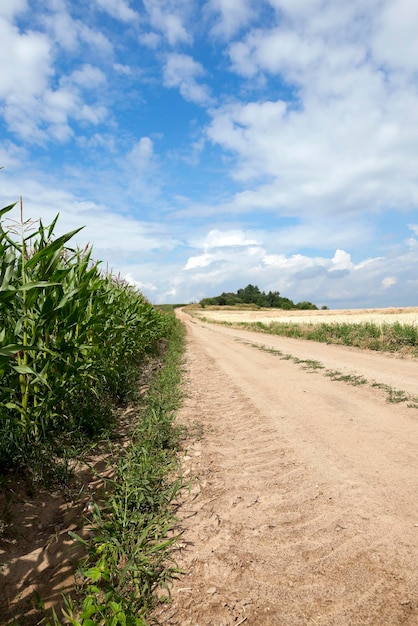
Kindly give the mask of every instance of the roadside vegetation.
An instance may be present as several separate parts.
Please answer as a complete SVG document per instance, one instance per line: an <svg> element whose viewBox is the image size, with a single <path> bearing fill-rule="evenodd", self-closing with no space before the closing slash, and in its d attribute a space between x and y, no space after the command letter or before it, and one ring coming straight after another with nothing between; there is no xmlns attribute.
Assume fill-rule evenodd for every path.
<svg viewBox="0 0 418 626"><path fill-rule="evenodd" d="M2 532L13 523L13 481L15 476L31 485L32 494L36 485L57 489L69 489L75 465L80 462L85 451L97 445L109 460L102 488L86 509L86 522L92 532L73 539L84 546L85 558L80 565L77 594L66 597L64 612L46 610L42 596L37 597L38 610L44 613L44 623L80 626L105 625L143 625L161 590L177 572L170 553L175 542L173 504L182 484L177 463L178 433L172 423L180 398L180 378L184 331L172 314L156 309L138 292L118 278L101 272L99 264L92 260L90 248L70 248L70 241L80 229L58 237L54 234L57 218L48 226L21 219L19 224L6 219L12 205L0 211L0 478L3 489L9 494L1 525ZM121 412L130 402L135 404L134 418L128 426L128 438L121 444L118 429ZM25 617L13 616L11 624L29 624ZM146 390L139 398L138 389L146 376Z"/></svg>
<svg viewBox="0 0 418 626"><path fill-rule="evenodd" d="M181 431L173 426L173 421L181 399L180 388L184 330L172 316L168 348L155 378L151 381L144 405L140 411L138 421L122 454L119 446L114 447L111 456L112 477L104 480L104 486L96 500L89 502L89 524L91 534L88 540L74 534L74 538L85 546L86 556L79 566L77 592L74 597L66 597L61 616L55 610L51 619L46 620L50 626L69 624L76 626L91 626L99 624L106 626L146 626L148 617L154 606L169 597L169 582L180 573L173 559L173 551L177 543L174 512L176 499L183 485L178 458Z"/></svg>
<svg viewBox="0 0 418 626"><path fill-rule="evenodd" d="M288 337L305 339L324 343L337 344L356 347L378 351L396 352L418 356L418 325L396 322L392 324L379 324L370 322L362 323L322 323L314 324L273 322L269 323L259 322L233 322L238 327L261 332Z"/></svg>

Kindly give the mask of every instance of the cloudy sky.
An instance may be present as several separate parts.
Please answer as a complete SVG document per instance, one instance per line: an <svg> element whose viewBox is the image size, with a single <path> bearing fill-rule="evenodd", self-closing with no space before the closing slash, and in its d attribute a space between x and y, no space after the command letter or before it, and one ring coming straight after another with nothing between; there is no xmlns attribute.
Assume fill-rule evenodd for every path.
<svg viewBox="0 0 418 626"><path fill-rule="evenodd" d="M59 233L84 225L78 244L93 243L94 257L138 286L152 302L189 302L256 283L263 290L274 290L296 301L307 300L332 308L418 305L418 1L410 0L89 0L0 0L0 166L0 201L4 207L22 195L26 218L41 218L47 224L59 212Z"/></svg>

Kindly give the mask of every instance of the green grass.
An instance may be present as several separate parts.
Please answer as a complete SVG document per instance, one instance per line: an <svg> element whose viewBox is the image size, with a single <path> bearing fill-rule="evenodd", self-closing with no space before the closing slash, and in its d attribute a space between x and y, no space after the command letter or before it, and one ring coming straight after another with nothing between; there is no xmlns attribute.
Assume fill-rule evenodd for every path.
<svg viewBox="0 0 418 626"><path fill-rule="evenodd" d="M329 377L331 380L336 381L344 382L353 386L356 386L368 384L367 379L360 375L348 374L344 374L337 370L328 370L325 372L325 376Z"/></svg>

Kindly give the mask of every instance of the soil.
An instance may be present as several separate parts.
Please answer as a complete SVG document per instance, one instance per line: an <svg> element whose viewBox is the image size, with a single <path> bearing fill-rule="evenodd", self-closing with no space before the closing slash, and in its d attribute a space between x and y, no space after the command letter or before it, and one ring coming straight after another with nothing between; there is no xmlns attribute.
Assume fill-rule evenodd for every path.
<svg viewBox="0 0 418 626"><path fill-rule="evenodd" d="M360 625L389 626L418 624L418 409L404 403L390 403L384 385L418 395L417 362L413 359L401 359L361 350L265 335L203 323L179 312L187 327L186 398L178 419L194 434L184 457L184 474L190 478L190 494L186 494L178 514L183 543L176 557L183 574L172 587L172 600L155 615L164 626L225 626L245 624L260 626L339 626ZM345 379L337 381L323 374L328 370L338 370ZM309 367L307 360L320 362L325 369ZM354 384L358 375L368 382Z"/></svg>
<svg viewBox="0 0 418 626"><path fill-rule="evenodd" d="M17 478L14 474L2 479L0 500L0 624L10 626L34 626L44 623L42 605L49 616L54 608L59 616L63 606L62 593L70 595L76 582L76 570L85 553L83 546L73 538L71 532L85 539L89 538L91 525L88 520L91 502L99 498L104 486L104 480L112 477L111 468L107 462L110 452L94 448L95 452L73 462L72 477L69 483L59 487L46 489L34 481ZM120 415L118 435L120 446L124 446L129 439L130 424L137 416L128 409Z"/></svg>

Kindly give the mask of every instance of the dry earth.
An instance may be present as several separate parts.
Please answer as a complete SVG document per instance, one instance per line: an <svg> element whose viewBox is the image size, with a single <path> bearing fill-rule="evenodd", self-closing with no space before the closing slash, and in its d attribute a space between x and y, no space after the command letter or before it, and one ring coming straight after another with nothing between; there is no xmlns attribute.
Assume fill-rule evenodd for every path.
<svg viewBox="0 0 418 626"><path fill-rule="evenodd" d="M306 364L256 348L264 345L300 360L318 360L326 367L417 394L417 362L341 347L283 338L205 324L180 312L188 330L186 401L178 419L195 432L201 427L201 435L192 439L184 461L185 472L192 480L192 490L179 509L179 523L184 533L178 563L185 573L172 587L172 602L156 615L164 626L226 626L244 624L254 626L342 626L357 625L390 626L418 624L418 410L403 404L389 404L384 390L367 384L355 386L324 376L324 370L306 368Z"/></svg>

